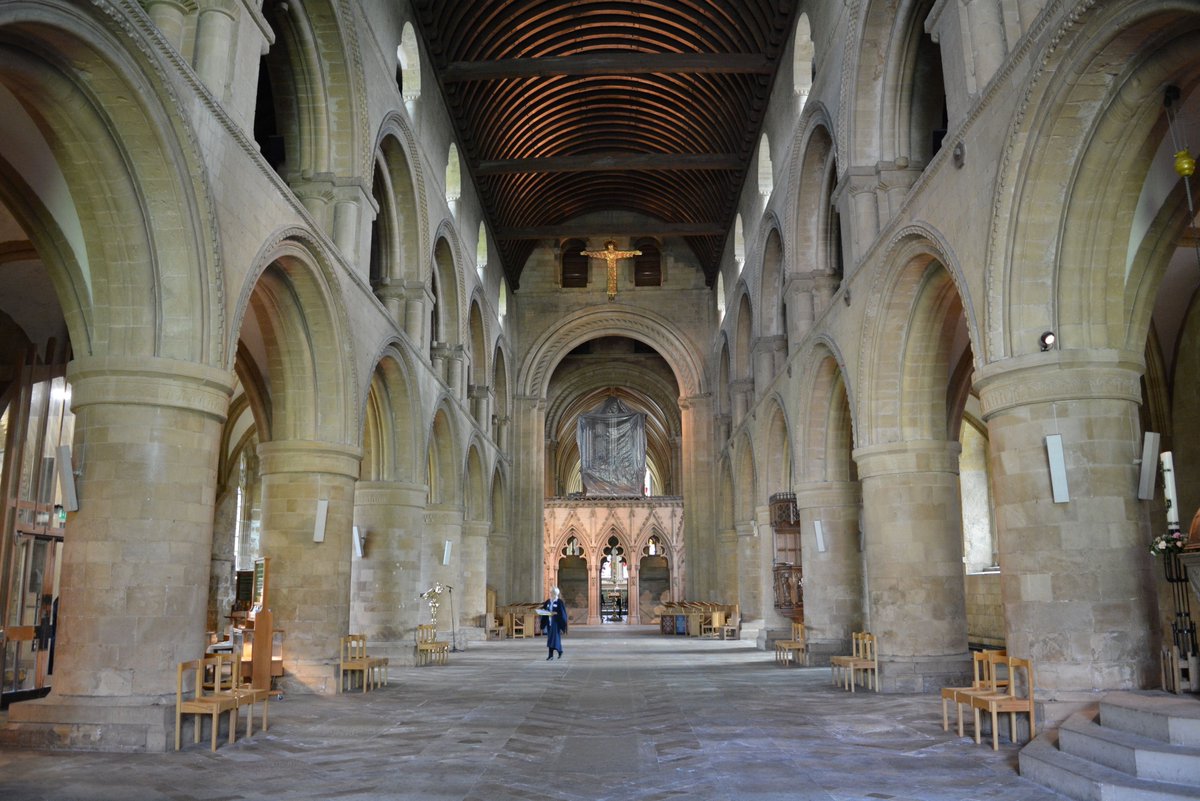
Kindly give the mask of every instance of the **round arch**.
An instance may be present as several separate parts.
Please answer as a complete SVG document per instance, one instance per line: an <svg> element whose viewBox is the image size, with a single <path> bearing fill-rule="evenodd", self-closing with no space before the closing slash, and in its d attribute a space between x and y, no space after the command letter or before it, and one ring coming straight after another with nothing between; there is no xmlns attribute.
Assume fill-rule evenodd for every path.
<svg viewBox="0 0 1200 801"><path fill-rule="evenodd" d="M1151 257L1131 239L1133 226L1112 225L1113 220L1135 220L1140 193L1166 131L1163 88L1170 83L1184 88L1184 98L1195 92L1200 76L1200 20L1191 6L1140 1L1112 6L1101 4L1067 20L1057 33L1062 45L1048 50L1032 76L1006 139L1015 144L1002 160L995 203L995 219L988 252L987 295L989 299L987 361L1039 352L1039 333L1054 329L1063 348L1128 350L1140 356L1146 341L1155 291L1165 269L1165 258ZM1177 202L1170 220L1158 224L1178 232L1186 222L1186 211ZM1022 215L1020 209L1037 207L1061 209L1060 216Z"/></svg>
<svg viewBox="0 0 1200 801"><path fill-rule="evenodd" d="M196 139L156 63L107 18L91 8L68 2L13 2L0 5L0 106L10 133L0 145L0 197L15 215L48 270L66 320L76 358L87 355L153 356L216 365L222 360L225 331L219 321L224 305L224 285L212 229L215 216ZM112 90L94 94L84 88L99 81ZM80 143L86 143L87 158L79 158Z"/></svg>
<svg viewBox="0 0 1200 801"><path fill-rule="evenodd" d="M553 328L541 335L522 364L519 382L522 395L544 397L554 368L572 349L589 340L604 336L620 336L632 338L655 348L674 372L682 397L692 397L704 391L699 359L693 345L681 337L677 328L660 316L650 311L608 304L602 308L583 309L567 316Z"/></svg>
<svg viewBox="0 0 1200 801"><path fill-rule="evenodd" d="M358 394L354 360L331 357L346 351L347 324L340 289L326 254L308 232L301 229L286 229L277 233L260 251L243 290L233 322L239 332L237 352L230 357L250 357L271 397L270 430L261 432L263 440L311 440L334 443L357 443L361 434L360 409L354 399Z"/></svg>
<svg viewBox="0 0 1200 801"><path fill-rule="evenodd" d="M388 342L379 355L364 398L363 425L363 463L361 479L372 481L415 482L418 478L418 462L415 444L421 440L418 424L421 418L413 390L412 367L405 351L398 342Z"/></svg>
<svg viewBox="0 0 1200 801"><path fill-rule="evenodd" d="M453 503L461 491L459 479L459 465L457 437L448 399L442 398L437 405L429 430L426 448L429 496L428 501L429 505L448 505Z"/></svg>
<svg viewBox="0 0 1200 801"><path fill-rule="evenodd" d="M857 480L855 464L851 456L854 445L853 401L845 380L846 372L841 356L828 341L822 341L812 350L800 384L804 389L799 399L803 417L798 421L796 471L797 483L838 482Z"/></svg>
<svg viewBox="0 0 1200 801"><path fill-rule="evenodd" d="M860 351L863 356L858 384L877 388L859 401L865 405L857 416L862 424L857 430L859 445L916 440L945 440L948 435L948 414L945 394L951 383L951 354L958 327L963 326L978 366L978 328L969 296L962 291L964 280L950 251L936 231L916 226L904 229L893 238L885 258L888 269L881 271L868 299Z"/></svg>

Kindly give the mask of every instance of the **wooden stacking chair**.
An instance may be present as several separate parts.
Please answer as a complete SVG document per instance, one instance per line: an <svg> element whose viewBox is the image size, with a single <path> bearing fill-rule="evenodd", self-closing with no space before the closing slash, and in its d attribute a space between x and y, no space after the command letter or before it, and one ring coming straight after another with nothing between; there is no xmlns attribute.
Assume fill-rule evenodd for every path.
<svg viewBox="0 0 1200 801"><path fill-rule="evenodd" d="M372 677L370 664L366 654L366 640L364 635L352 635L343 636L340 641L340 650L338 668L338 693L342 692L345 688L345 678L349 677L352 689L355 681L355 673L359 674L362 682L362 690L364 694L370 687Z"/></svg>
<svg viewBox="0 0 1200 801"><path fill-rule="evenodd" d="M423 624L417 626L417 664L421 665L434 663L444 665L448 663L448 656L450 648L448 642L437 640L436 625Z"/></svg>
<svg viewBox="0 0 1200 801"><path fill-rule="evenodd" d="M850 664L861 656L861 644L862 632L853 632L851 636L852 646L852 653L848 655L836 655L831 657L831 680L836 685L845 685L844 674Z"/></svg>
<svg viewBox="0 0 1200 801"><path fill-rule="evenodd" d="M252 684L242 681L241 671L236 669L241 660L241 655L236 652L228 657L231 663L230 674L232 678L231 686L223 692L233 695L237 703L239 710L243 707L247 707L247 715L246 736L252 735L254 730L254 710L255 704L262 703L261 730L268 731L268 709L271 692L270 688L255 688Z"/></svg>
<svg viewBox="0 0 1200 801"><path fill-rule="evenodd" d="M971 696L992 693L1005 684L1007 680L1001 678L999 686L997 682L998 674L1002 672L996 669L996 661L1006 656L1006 652L1002 650L985 650L973 652L972 657L973 680L970 686L951 687L941 688L943 719L943 730L948 732L948 703L954 703L956 709L958 737L964 736L962 706L968 703Z"/></svg>
<svg viewBox="0 0 1200 801"><path fill-rule="evenodd" d="M787 640L780 640L775 642L775 660L777 664L786 665L791 664L799 666L802 659L804 665L808 666L809 660L805 623L793 621L791 625L791 638Z"/></svg>
<svg viewBox="0 0 1200 801"><path fill-rule="evenodd" d="M238 711L237 698L230 692L209 691L204 688L206 676L219 676L223 666L221 657L212 656L201 659L180 662L177 668L176 716L175 727L175 750L181 750L181 730L183 714L194 715L194 743L200 743L202 716L211 717L211 750L216 751L220 714L230 712L228 742L235 742Z"/></svg>
<svg viewBox="0 0 1200 801"><path fill-rule="evenodd" d="M858 658L853 658L848 665L847 681L849 690L853 693L860 677L864 688L878 692L878 666L877 643L875 635L863 631L860 635L860 654Z"/></svg>
<svg viewBox="0 0 1200 801"><path fill-rule="evenodd" d="M1010 741L1016 743L1017 739L1016 726L1018 713L1028 714L1031 741L1035 734L1034 670L1030 660L1013 657L1006 657L999 661L1007 667L1007 686L992 693L970 696L970 703L974 712L975 736L976 745L981 742L981 714L985 709L991 716L993 750L998 750L998 714L1004 712L1009 713Z"/></svg>
<svg viewBox="0 0 1200 801"><path fill-rule="evenodd" d="M735 606L729 617L722 627L721 638L724 640L735 640L740 639L741 618L737 607Z"/></svg>

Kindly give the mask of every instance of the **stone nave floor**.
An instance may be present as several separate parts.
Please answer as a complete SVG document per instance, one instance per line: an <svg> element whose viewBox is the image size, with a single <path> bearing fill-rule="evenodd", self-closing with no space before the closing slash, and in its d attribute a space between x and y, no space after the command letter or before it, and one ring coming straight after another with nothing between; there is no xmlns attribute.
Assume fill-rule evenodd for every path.
<svg viewBox="0 0 1200 801"><path fill-rule="evenodd" d="M941 730L939 695L882 695L833 689L828 668L784 668L747 642L665 637L648 627L574 627L564 642L565 658L547 662L542 639L472 643L443 666L393 668L388 688L328 697L293 694L270 705L270 729L210 752L206 741L164 754L52 753L0 749L0 798L4 801L309 800L410 799L424 801L572 801L684 799L691 801L850 801L888 799L899 801L1060 801L1061 797L1018 776L1016 746L1002 742L999 753Z"/></svg>

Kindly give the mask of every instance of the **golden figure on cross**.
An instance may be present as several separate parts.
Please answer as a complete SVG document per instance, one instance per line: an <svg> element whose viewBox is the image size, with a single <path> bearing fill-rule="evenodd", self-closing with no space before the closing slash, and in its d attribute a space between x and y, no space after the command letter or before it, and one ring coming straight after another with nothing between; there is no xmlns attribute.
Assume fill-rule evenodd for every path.
<svg viewBox="0 0 1200 801"><path fill-rule="evenodd" d="M580 254L593 258L601 258L607 261L607 295L610 302L615 299L617 292L617 260L642 255L641 250L631 250L627 251L617 250L615 241L609 239L605 246L605 250L595 251L582 250Z"/></svg>

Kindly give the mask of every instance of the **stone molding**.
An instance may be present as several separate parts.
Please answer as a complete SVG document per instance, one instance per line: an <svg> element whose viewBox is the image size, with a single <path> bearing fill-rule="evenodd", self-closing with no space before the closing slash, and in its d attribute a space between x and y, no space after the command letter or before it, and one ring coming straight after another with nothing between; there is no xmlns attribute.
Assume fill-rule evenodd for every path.
<svg viewBox="0 0 1200 801"><path fill-rule="evenodd" d="M797 506L799 510L841 507L852 507L860 505L862 501L861 483L847 481L845 482L818 482L796 485L794 488Z"/></svg>
<svg viewBox="0 0 1200 801"><path fill-rule="evenodd" d="M987 420L1003 412L1020 407L1064 401L1099 399L1125 400L1135 404L1142 403L1141 378L1144 367L1141 358L1130 352L1092 350L1088 351L1054 351L1013 358L987 365L976 373L974 385L979 395L983 420Z"/></svg>
<svg viewBox="0 0 1200 801"><path fill-rule="evenodd" d="M879 476L912 473L958 473L958 463L961 446L959 442L947 440L916 440L912 441L874 445L855 449L852 455L858 467L860 480Z"/></svg>
<svg viewBox="0 0 1200 801"><path fill-rule="evenodd" d="M97 404L144 405L178 409L183 411L199 413L221 422L225 422L235 379L232 372L193 362L151 357L97 356L73 360L68 366L67 377L72 389L71 405L75 410Z"/></svg>
<svg viewBox="0 0 1200 801"><path fill-rule="evenodd" d="M261 463L260 472L262 476L287 473L324 473L357 479L360 472L361 449L355 446L309 441L290 440L262 443L257 447Z"/></svg>
<svg viewBox="0 0 1200 801"><path fill-rule="evenodd" d="M655 508L674 507L683 508L683 498L679 496L647 496L643 499L633 498L585 498L578 499L556 498L547 498L544 503L545 508L569 508L588 509L597 507L608 508L618 507L623 508Z"/></svg>
<svg viewBox="0 0 1200 801"><path fill-rule="evenodd" d="M360 481L355 484L354 506L397 506L424 509L428 489L426 485L409 484L400 482L378 482Z"/></svg>

